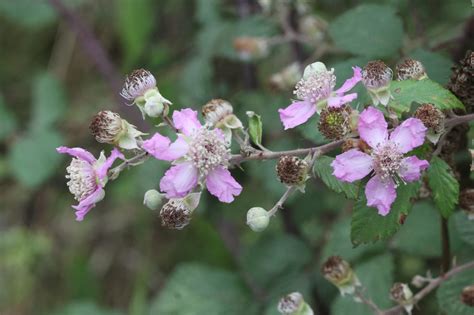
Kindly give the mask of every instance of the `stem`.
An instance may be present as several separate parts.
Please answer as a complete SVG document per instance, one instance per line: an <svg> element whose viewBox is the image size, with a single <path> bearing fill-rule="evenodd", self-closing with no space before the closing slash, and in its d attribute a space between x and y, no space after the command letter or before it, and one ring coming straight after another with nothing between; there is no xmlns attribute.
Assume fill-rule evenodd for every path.
<svg viewBox="0 0 474 315"><path fill-rule="evenodd" d="M451 259L450 245L449 232L448 223L447 219L441 216L441 231L442 253L442 274L444 274L450 269Z"/></svg>

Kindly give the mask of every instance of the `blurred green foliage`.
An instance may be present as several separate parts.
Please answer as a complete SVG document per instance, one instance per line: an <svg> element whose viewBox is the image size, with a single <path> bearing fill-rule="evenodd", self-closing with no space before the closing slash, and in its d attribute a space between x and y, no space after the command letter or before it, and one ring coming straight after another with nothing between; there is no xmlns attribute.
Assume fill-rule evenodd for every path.
<svg viewBox="0 0 474 315"><path fill-rule="evenodd" d="M250 162L232 172L244 187L242 195L229 205L220 204L212 197L204 195L189 227L182 231L169 231L160 226L158 214L142 206L143 192L156 187L168 164L153 160L121 174L120 179L109 183L105 200L92 210L84 222L75 222L71 205L74 201L65 184L66 159L54 152L58 145L81 146L96 154L111 148L95 143L88 130L89 119L99 110L110 109L119 112L142 130L151 131L138 115L134 117L124 104L118 104L106 81L82 49L80 40L57 15L46 0L2 0L0 4L0 266L0 314L129 315L276 314L277 299L291 291L300 291L319 314L368 314L366 307L343 298L320 274L320 264L330 255L341 255L351 262L371 297L382 306L389 308L388 291L393 281L409 281L414 274L439 269L439 213L434 204L427 202L416 203L410 211L413 188L399 189L398 211L410 214L404 223L395 212L384 220L362 202L356 202L351 223L351 209L360 191L358 185L340 184L330 173L329 166L333 156L322 156L313 171L322 179L308 181L305 194L294 194L264 233L256 234L245 225L246 210L253 206L271 207L286 189L275 176L275 161ZM192 0L64 0L93 30L121 74L143 66L155 73L161 93L174 102L173 108L191 107L197 109L213 97L229 99L241 121L246 121L246 111L253 111L263 118L263 134L256 126L254 139L272 150L296 148L326 142L318 133L315 121L284 133L276 110L289 104L292 90L276 91L268 85L268 77L295 61L294 48L286 44L273 48L267 58L242 62L233 48L233 40L239 36L275 37L282 32L279 20L264 14L255 1ZM418 1L396 0L372 1L322 0L308 1L310 13L324 19L329 25L323 41L332 47L321 59L330 67L334 67L339 86L351 75L353 65L363 66L370 59L381 58L392 67L403 57L411 56L423 62L431 79L416 87L409 82L396 83L395 89L412 97L415 88L421 100L457 107L457 99L440 87L448 82L451 67L459 56L452 52L462 46L463 28L471 12L469 1ZM449 205L451 242L453 252L460 262L473 259L474 228L451 200L442 200L436 202ZM413 314L434 314L440 308L450 315L471 314L459 303L458 292L473 277L462 276L444 284L437 294L438 303L433 295ZM434 190L453 188L452 179L435 175ZM370 101L362 87L357 87L359 109ZM310 63L315 47L302 45L303 54ZM409 110L412 99L399 97L401 110ZM249 3L248 15L242 14L237 3Z"/></svg>

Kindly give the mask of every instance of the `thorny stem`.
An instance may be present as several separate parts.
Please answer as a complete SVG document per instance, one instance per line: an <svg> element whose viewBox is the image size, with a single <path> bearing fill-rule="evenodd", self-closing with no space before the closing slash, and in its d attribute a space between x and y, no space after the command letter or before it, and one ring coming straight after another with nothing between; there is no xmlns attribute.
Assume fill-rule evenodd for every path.
<svg viewBox="0 0 474 315"><path fill-rule="evenodd" d="M366 305L371 309L374 314L378 315L382 315L383 313L381 309L374 303L372 299L365 296L360 287L357 287L355 291L354 296L358 298L361 302L362 303Z"/></svg>
<svg viewBox="0 0 474 315"><path fill-rule="evenodd" d="M150 157L149 156L147 152L143 151L141 152L135 156L127 160L126 160L117 166L109 170L108 174L109 178L109 179L113 180L117 178L120 173L128 167L140 164Z"/></svg>

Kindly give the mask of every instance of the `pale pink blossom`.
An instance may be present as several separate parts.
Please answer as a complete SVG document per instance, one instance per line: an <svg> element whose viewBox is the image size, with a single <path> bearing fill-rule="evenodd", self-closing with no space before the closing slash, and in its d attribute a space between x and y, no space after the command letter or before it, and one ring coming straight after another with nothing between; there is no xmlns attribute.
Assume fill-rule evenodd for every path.
<svg viewBox="0 0 474 315"><path fill-rule="evenodd" d="M382 216L389 214L392 203L396 200L396 187L401 183L411 182L419 180L422 172L430 165L426 160L421 160L414 156L403 157L406 153L423 144L427 129L419 119L411 118L406 120L389 134L383 113L373 107L369 107L359 115L358 129L361 139L368 143L372 150L371 155L354 149L350 150L337 156L331 165L333 169L333 175L342 181L352 182L363 178L373 171L373 176L366 185L365 192L368 206L376 207Z"/></svg>
<svg viewBox="0 0 474 315"><path fill-rule="evenodd" d="M173 142L168 138L157 133L151 138L143 142L142 148L156 158L161 160L172 161L173 165L165 174L160 183L160 189L165 193L167 198L181 198L192 192L199 184L205 185L210 193L215 196L222 202L229 203L233 201L235 196L241 193L242 187L231 175L228 169L228 161L230 157L230 150L222 132L218 129L209 129L201 124L197 117L197 112L190 109L184 109L173 113L173 123L179 131L177 140Z"/></svg>
<svg viewBox="0 0 474 315"><path fill-rule="evenodd" d="M66 176L69 180L67 184L71 193L80 204L72 206L76 211L76 221L82 221L84 217L96 204L104 198L105 194L104 187L108 181L107 172L117 158L124 159L123 154L118 150L115 147L107 159L102 152L98 160L89 152L81 148L70 148L62 146L56 149L58 153L71 155L73 158L70 164L66 169L68 174Z"/></svg>

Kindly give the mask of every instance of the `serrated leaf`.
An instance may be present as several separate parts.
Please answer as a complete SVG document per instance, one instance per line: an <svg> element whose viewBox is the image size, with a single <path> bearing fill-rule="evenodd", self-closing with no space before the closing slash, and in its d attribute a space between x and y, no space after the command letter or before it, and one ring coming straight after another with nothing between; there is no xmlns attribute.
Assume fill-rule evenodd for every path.
<svg viewBox="0 0 474 315"><path fill-rule="evenodd" d="M392 205L390 213L386 216L379 215L376 208L366 206L367 201L364 195L358 200L354 206L353 210L351 228L351 241L355 246L380 240L384 240L393 235L398 231L401 225L401 220L402 216L406 216L411 208L412 204L410 199L416 195L420 185L418 182L408 184L399 186L397 190L397 198Z"/></svg>
<svg viewBox="0 0 474 315"><path fill-rule="evenodd" d="M427 172L428 176L428 182L432 192L433 199L438 209L443 216L443 217L448 218L454 210L459 198L459 184L454 176L450 166L444 161L436 156L431 159L429 168Z"/></svg>
<svg viewBox="0 0 474 315"><path fill-rule="evenodd" d="M474 246L474 220L469 220L467 215L463 212L459 212L454 215L453 214L456 229L458 232L459 237L465 242L471 245L472 246Z"/></svg>
<svg viewBox="0 0 474 315"><path fill-rule="evenodd" d="M263 126L261 116L256 114L250 111L246 113L249 119L248 118L249 133L251 140L257 145L261 145L263 130Z"/></svg>
<svg viewBox="0 0 474 315"><path fill-rule="evenodd" d="M387 254L385 255L377 256L369 260L365 263L355 267L355 271L365 289L366 288L365 294L369 296L380 308L388 308L393 304L389 299L389 292L393 282L394 261L391 255ZM331 308L331 315L362 315L373 314L366 304L356 303L351 297L347 297L338 296L334 301Z"/></svg>
<svg viewBox="0 0 474 315"><path fill-rule="evenodd" d="M50 127L50 125L56 122L64 113L66 109L65 93L61 83L52 75L46 72L35 78L33 90L33 110L32 119L30 124L32 130L39 130Z"/></svg>
<svg viewBox="0 0 474 315"><path fill-rule="evenodd" d="M178 266L170 276L165 286L160 292L159 296L152 302L150 314L171 315L177 315L225 314L227 315L256 314L256 308L252 298L245 285L238 275L231 272L204 265L193 263L186 263Z"/></svg>
<svg viewBox="0 0 474 315"><path fill-rule="evenodd" d="M403 33L403 28L401 19L397 16L395 10L389 6L370 4L363 4L344 13L333 21L329 27L329 32L337 47L355 54L370 57L379 57L390 56L396 53L402 45Z"/></svg>
<svg viewBox="0 0 474 315"><path fill-rule="evenodd" d="M26 186L30 187L34 187L40 184L53 174L61 159L61 155L57 153L55 149L63 143L62 136L57 132L49 130L43 130L26 136L16 141L9 152L8 161L12 172L16 179Z"/></svg>
<svg viewBox="0 0 474 315"><path fill-rule="evenodd" d="M390 88L393 98L388 105L398 112L405 112L409 111L412 104L414 102L421 104L426 103L430 103L443 110L450 109L463 109L464 107L460 100L453 94L439 84L429 79L425 79L418 81L414 80L392 81Z"/></svg>
<svg viewBox="0 0 474 315"><path fill-rule="evenodd" d="M458 274L452 278L444 282L438 289L436 293L437 298L439 306L446 314L453 315L472 315L474 311L472 307L470 307L462 303L460 298L463 288L469 285L473 285L474 275L474 270L469 270Z"/></svg>
<svg viewBox="0 0 474 315"><path fill-rule="evenodd" d="M346 197L352 199L356 199L358 195L359 188L356 184L343 182L339 180L333 175L332 176L333 168L330 166L334 158L326 156L320 156L317 160L314 166L313 170L322 181L331 189L338 193L345 193Z"/></svg>
<svg viewBox="0 0 474 315"><path fill-rule="evenodd" d="M7 137L15 130L17 126L17 122L15 117L9 110L6 105L2 96L0 94L0 141L6 138Z"/></svg>

